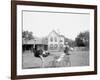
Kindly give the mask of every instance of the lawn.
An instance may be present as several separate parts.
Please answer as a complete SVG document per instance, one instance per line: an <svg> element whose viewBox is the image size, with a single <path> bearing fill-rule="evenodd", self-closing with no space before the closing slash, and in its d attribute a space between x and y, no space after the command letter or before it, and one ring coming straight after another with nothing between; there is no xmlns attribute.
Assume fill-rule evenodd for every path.
<svg viewBox="0 0 100 80"><path fill-rule="evenodd" d="M71 54L66 56L69 56L67 57L71 64L71 67L78 66L88 66L89 64L89 51L73 51L69 52ZM23 66L22 65L23 69L36 68L41 68L41 63L42 63L40 58L34 57L34 53L33 53L29 51L25 51L23 54L22 60ZM47 57L43 58L45 59L45 64L44 62L46 68L47 67L54 67L54 64L53 66L52 61L54 61L54 57L57 56L58 56L64 52L50 52L51 54ZM61 63L59 66L62 66L63 67ZM68 66L67 64L66 67Z"/></svg>

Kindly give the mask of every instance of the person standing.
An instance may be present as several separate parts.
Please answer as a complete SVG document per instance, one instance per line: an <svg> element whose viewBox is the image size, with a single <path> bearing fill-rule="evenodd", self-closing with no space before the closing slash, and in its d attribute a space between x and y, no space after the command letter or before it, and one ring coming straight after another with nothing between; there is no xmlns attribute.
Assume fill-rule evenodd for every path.
<svg viewBox="0 0 100 80"><path fill-rule="evenodd" d="M70 48L69 45L66 45L64 51L64 52L66 55L70 55L69 52Z"/></svg>

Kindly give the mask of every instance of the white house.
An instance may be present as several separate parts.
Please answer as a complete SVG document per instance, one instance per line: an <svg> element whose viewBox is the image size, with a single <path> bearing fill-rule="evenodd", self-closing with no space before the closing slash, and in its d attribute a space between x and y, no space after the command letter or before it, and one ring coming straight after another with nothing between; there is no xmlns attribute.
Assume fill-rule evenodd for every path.
<svg viewBox="0 0 100 80"><path fill-rule="evenodd" d="M47 38L48 38L48 50L51 51L63 51L64 47L65 37L62 35L61 35L54 30L51 32L50 32Z"/></svg>

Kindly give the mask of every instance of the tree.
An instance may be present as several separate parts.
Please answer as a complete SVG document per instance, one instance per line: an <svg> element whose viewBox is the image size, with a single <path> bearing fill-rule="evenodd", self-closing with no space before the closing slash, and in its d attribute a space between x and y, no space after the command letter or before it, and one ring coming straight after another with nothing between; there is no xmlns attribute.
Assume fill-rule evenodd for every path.
<svg viewBox="0 0 100 80"><path fill-rule="evenodd" d="M78 36L75 40L76 44L78 47L85 46L82 39L79 37Z"/></svg>
<svg viewBox="0 0 100 80"><path fill-rule="evenodd" d="M34 33L30 32L28 34L28 38L29 40L34 39L33 34Z"/></svg>
<svg viewBox="0 0 100 80"><path fill-rule="evenodd" d="M89 47L89 31L85 31L85 32L78 33L80 34L76 37L75 41L77 46L82 46Z"/></svg>
<svg viewBox="0 0 100 80"><path fill-rule="evenodd" d="M32 32L27 31L23 31L22 33L22 37L25 42L27 42L29 40L34 39L33 34Z"/></svg>

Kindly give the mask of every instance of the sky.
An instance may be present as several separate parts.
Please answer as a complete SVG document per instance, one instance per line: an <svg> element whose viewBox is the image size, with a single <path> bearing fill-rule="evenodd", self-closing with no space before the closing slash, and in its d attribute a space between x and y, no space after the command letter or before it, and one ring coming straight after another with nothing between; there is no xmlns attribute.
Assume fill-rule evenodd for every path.
<svg viewBox="0 0 100 80"><path fill-rule="evenodd" d="M45 12L35 11L23 11L23 21L22 19L23 23L23 31L27 31L25 30L33 32L33 36L34 35L38 37L44 37L48 35L52 30L54 30L60 34L65 36L65 37L69 38L73 40L75 40L76 36L81 32L83 32L89 30L90 26L90 15L88 14L72 13L67 13L51 12L47 12L43 11Z"/></svg>

